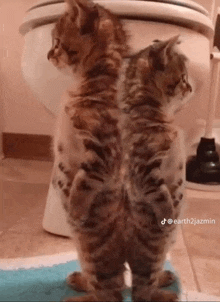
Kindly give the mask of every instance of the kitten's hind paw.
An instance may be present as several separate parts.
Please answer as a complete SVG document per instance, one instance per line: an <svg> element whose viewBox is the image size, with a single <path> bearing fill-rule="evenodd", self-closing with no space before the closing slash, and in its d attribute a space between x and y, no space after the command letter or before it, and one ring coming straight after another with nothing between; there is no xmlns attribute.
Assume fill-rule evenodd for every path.
<svg viewBox="0 0 220 302"><path fill-rule="evenodd" d="M155 292L154 292L151 297L150 301L155 302L162 302L160 301L167 302L178 302L179 300L178 296L175 292L163 290L159 290Z"/></svg>
<svg viewBox="0 0 220 302"><path fill-rule="evenodd" d="M70 297L62 301L65 302L88 302L99 301L92 295L84 295L86 296L74 297Z"/></svg>
<svg viewBox="0 0 220 302"><path fill-rule="evenodd" d="M87 287L87 281L86 279L81 272L73 272L72 274L68 275L68 277L66 279L67 283L70 287L76 291L81 292L86 292L88 288Z"/></svg>
<svg viewBox="0 0 220 302"><path fill-rule="evenodd" d="M158 285L160 287L167 287L171 285L176 279L176 276L171 271L167 270L166 270L162 272L159 278Z"/></svg>

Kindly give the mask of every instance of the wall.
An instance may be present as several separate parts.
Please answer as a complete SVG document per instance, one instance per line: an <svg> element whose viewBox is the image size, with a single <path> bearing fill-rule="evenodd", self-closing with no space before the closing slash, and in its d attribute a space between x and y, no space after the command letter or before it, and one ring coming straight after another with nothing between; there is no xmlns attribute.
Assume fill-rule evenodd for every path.
<svg viewBox="0 0 220 302"><path fill-rule="evenodd" d="M1 100L1 95L0 98L0 161L3 157L3 152L2 139L2 135L4 124L3 108L3 102ZM0 91L2 91L2 84L1 73L2 75L1 70L1 63L0 65ZM2 54L0 54L0 58L2 58Z"/></svg>
<svg viewBox="0 0 220 302"><path fill-rule="evenodd" d="M219 83L218 96L216 107L216 118L220 119L220 85ZM215 5L215 16L217 12L217 8L220 7L220 0L216 0Z"/></svg>
<svg viewBox="0 0 220 302"><path fill-rule="evenodd" d="M197 0L194 2L196 2L201 5L209 11L210 15L213 14L214 19L215 21L216 14L217 12L217 8L220 7L220 0ZM215 114L217 119L220 119L220 85L219 83L218 97L216 105L216 112ZM208 106L207 107L208 109Z"/></svg>
<svg viewBox="0 0 220 302"><path fill-rule="evenodd" d="M3 131L6 132L20 133L39 134L51 134L54 122L54 117L38 102L36 102L35 98L23 79L21 71L21 58L24 40L22 36L19 34L18 29L23 19L26 10L36 3L36 0L0 0L0 21L1 25L0 40L0 48L3 54L0 62L1 66L0 78L1 84L1 101L3 101L3 107L4 122Z"/></svg>
<svg viewBox="0 0 220 302"><path fill-rule="evenodd" d="M0 50L3 55L0 60L0 78L1 84L0 91L1 97L0 99L3 104L3 110L4 120L3 131L6 132L20 133L39 134L52 134L54 122L54 118L35 98L23 79L21 72L21 58L24 40L22 36L19 34L18 30L27 9L37 2L36 0L0 0ZM207 10L211 11L212 1L210 0L197 0L198 3L204 6ZM220 119L220 102L219 100L216 116ZM216 0L216 4L220 6L220 0Z"/></svg>

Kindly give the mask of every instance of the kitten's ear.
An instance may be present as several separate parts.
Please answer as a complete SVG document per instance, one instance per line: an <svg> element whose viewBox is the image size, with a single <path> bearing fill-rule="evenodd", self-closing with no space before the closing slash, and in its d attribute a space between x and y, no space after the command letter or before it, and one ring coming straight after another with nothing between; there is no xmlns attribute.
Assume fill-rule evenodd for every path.
<svg viewBox="0 0 220 302"><path fill-rule="evenodd" d="M155 43L161 42L161 40L160 40L156 39L152 41Z"/></svg>
<svg viewBox="0 0 220 302"><path fill-rule="evenodd" d="M181 41L179 39L180 35L178 35L171 37L171 38L163 43L167 44L167 46L168 48L173 47L176 45L181 43Z"/></svg>
<svg viewBox="0 0 220 302"><path fill-rule="evenodd" d="M96 5L89 0L64 0L67 4L68 8L68 12L70 17L72 21L76 22L77 25L82 35L93 32L95 28L95 22L99 15L98 14L98 10Z"/></svg>
<svg viewBox="0 0 220 302"><path fill-rule="evenodd" d="M97 19L98 19L99 15L97 7L94 3L89 0L75 0L76 3L80 9L79 14L79 24L80 32L82 35L87 34L94 32L95 28L95 24Z"/></svg>
<svg viewBox="0 0 220 302"><path fill-rule="evenodd" d="M99 31L105 38L106 41L106 38L111 39L113 39L114 31L114 27L112 21L110 19L106 19L104 20L100 20L99 25Z"/></svg>
<svg viewBox="0 0 220 302"><path fill-rule="evenodd" d="M75 0L65 0L65 1L67 4L69 14L72 20L75 21L76 19L79 15L79 9L76 4Z"/></svg>
<svg viewBox="0 0 220 302"><path fill-rule="evenodd" d="M151 63L151 64L155 69L163 71L165 67L169 61L169 57L172 52L173 49L176 45L181 43L179 39L179 35L177 35L165 41L161 41L157 40L157 42L154 48L153 46L149 53L149 60Z"/></svg>
<svg viewBox="0 0 220 302"><path fill-rule="evenodd" d="M83 10L87 10L93 7L94 5L91 1L87 0L65 0L65 1L67 4L69 8L70 9L71 9L77 6L77 5L83 9Z"/></svg>

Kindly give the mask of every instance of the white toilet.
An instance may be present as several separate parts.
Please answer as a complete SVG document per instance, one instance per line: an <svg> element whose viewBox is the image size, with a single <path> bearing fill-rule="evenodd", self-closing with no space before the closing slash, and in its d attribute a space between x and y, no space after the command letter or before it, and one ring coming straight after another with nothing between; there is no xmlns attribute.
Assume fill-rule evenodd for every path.
<svg viewBox="0 0 220 302"><path fill-rule="evenodd" d="M130 36L130 43L131 47L134 52L149 45L155 39L166 39L180 33L182 42L179 47L182 51L189 59L189 76L193 87L194 93L191 99L189 109L178 115L178 124L182 126L187 135L193 127L196 117L200 117L206 110L205 104L207 100L209 72L210 68L210 44L213 34L213 26L207 12L204 8L192 1L188 0L155 0L147 1L121 0L94 0L94 2L101 4L114 13L121 17ZM22 66L23 76L32 90L41 102L56 116L59 110L60 99L62 94L72 81L71 77L66 76L58 71L47 59L47 53L51 47L51 31L57 18L65 11L65 5L63 0L45 0L39 2L33 7L29 9L23 23L20 27L20 33L25 37L25 45L22 60ZM50 186L45 211L43 226L46 231L60 235L67 236L71 235L70 229L66 221L64 210L58 197L51 184Z"/></svg>

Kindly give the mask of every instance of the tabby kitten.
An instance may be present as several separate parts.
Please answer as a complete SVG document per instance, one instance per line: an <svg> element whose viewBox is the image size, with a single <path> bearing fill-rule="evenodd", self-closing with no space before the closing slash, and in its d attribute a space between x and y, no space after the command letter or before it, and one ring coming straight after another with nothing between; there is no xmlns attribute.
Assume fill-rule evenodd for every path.
<svg viewBox="0 0 220 302"><path fill-rule="evenodd" d="M66 0L68 7L66 12L58 21L52 33L53 39L53 46L48 55L48 59L58 68L65 71L68 66L71 75L77 79L79 87L71 87L67 92L64 98L54 143L55 160L53 176L53 184L59 194L68 215L68 220L72 227L82 269L82 273L74 272L68 279L68 283L77 290L89 292L84 297L70 298L65 301L122 301L122 289L124 285L124 278L125 248L123 236L124 225L123 214L123 202L121 198L120 173L122 154L121 138L118 127L118 120L119 112L116 96L117 92L116 84L123 56L127 54L128 49L126 35L119 20L108 11L100 6L85 0Z"/></svg>
<svg viewBox="0 0 220 302"><path fill-rule="evenodd" d="M133 301L178 301L176 293L159 288L173 279L172 274L163 270L163 266L167 252L173 240L177 225L168 223L168 218L173 220L179 217L184 197L185 163L184 144L181 132L173 123L174 114L186 101L192 89L188 81L186 65L186 57L177 50L176 46L180 39L176 36L166 41L158 41L141 51L130 59L125 76L122 98L119 102L123 113L120 127L122 135L123 157L122 167L126 210L125 217L126 259L131 269L132 275L132 295Z"/></svg>
<svg viewBox="0 0 220 302"><path fill-rule="evenodd" d="M65 301L122 301L122 290L124 286L124 264L126 260L129 264L133 275L133 301L177 301L176 294L159 289L173 280L172 274L163 271L163 263L175 229L175 225L160 224L164 218L178 218L183 198L184 162L183 144L180 131L173 126L172 119L174 112L184 103L191 88L187 81L187 73L185 65L186 58L175 50L175 46L178 42L177 36L165 42L157 42L130 59L123 90L123 98L117 101L117 81L120 71L122 59L128 52L126 35L119 21L107 10L86 0L66 0L69 9L58 21L53 31L53 46L48 55L48 59L58 68L65 71L67 67L78 86L73 85L67 92L64 98L54 143L55 162L53 176L53 184L59 194L68 215L68 221L72 226L83 273L74 272L68 279L68 283L77 290L87 292L86 296L68 299Z"/></svg>

